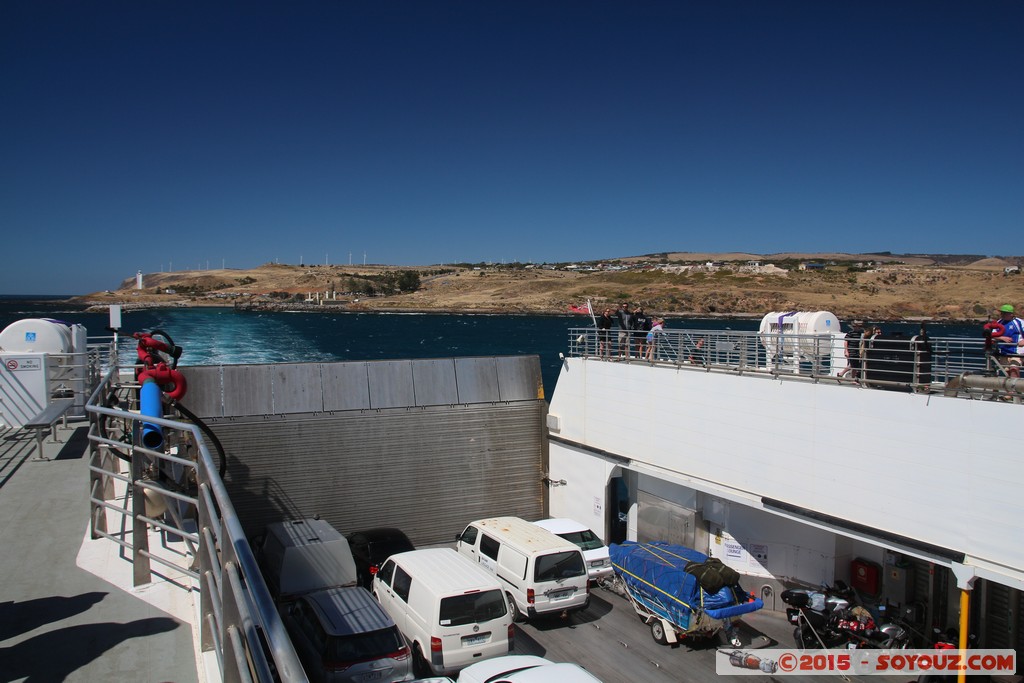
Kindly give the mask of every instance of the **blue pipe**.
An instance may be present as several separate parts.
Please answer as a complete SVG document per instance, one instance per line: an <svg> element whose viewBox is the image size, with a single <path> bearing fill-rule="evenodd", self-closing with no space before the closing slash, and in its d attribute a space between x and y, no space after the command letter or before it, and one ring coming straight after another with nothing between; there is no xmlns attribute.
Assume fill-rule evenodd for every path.
<svg viewBox="0 0 1024 683"><path fill-rule="evenodd" d="M154 379L148 378L143 381L140 391L140 409L142 416L163 418L163 410L160 387ZM162 427L153 423L143 422L142 429L142 446L154 450L159 449L163 443Z"/></svg>

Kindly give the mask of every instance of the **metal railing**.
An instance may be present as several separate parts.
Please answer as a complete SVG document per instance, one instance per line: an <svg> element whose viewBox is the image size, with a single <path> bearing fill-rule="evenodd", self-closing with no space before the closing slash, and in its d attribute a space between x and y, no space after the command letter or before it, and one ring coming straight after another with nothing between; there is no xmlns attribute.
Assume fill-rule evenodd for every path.
<svg viewBox="0 0 1024 683"><path fill-rule="evenodd" d="M984 340L968 338L882 335L846 339L843 335L786 334L723 330L664 330L655 334L653 344L646 344L646 334L632 332L621 342L618 330L603 331L592 328L575 328L569 331L569 355L601 360L669 366L707 372L765 375L782 378L818 382L827 381L861 387L931 393L978 398L1000 398L1020 402L1024 389L1024 382L1007 376L1006 366L986 348Z"/></svg>
<svg viewBox="0 0 1024 683"><path fill-rule="evenodd" d="M163 431L163 444L158 451L141 446L142 417L135 411L137 383L120 380L122 369L115 364L103 377L85 405L89 415L90 527L92 538L110 539L130 552L135 586L152 582L155 564L168 567L197 582L200 598L200 638L202 650L215 652L222 680L226 683L257 681L308 681L262 576L214 460L197 425L163 418L145 416L145 423L158 425ZM150 546L150 527L167 539L183 542L187 550L167 555ZM107 516L109 510L120 523L121 533L110 533Z"/></svg>

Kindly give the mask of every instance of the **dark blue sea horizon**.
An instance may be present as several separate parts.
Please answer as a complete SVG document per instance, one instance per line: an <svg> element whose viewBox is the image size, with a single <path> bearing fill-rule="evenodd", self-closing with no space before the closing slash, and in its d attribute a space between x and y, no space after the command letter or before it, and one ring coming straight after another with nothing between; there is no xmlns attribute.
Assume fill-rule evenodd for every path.
<svg viewBox="0 0 1024 683"><path fill-rule="evenodd" d="M438 313L296 312L242 312L231 308L175 307L122 311L121 345L131 358L132 332L162 330L184 349L181 365L341 361L535 354L539 357L546 397L550 399L560 367L559 354L568 350L571 329L593 325L588 315L519 315ZM90 337L110 336L107 312L88 312L61 297L24 295L0 297L0 329L23 318L50 318L87 327ZM667 329L758 330L761 318L697 318L667 317ZM980 324L928 323L928 333L933 336L980 337ZM918 334L921 322L887 322L882 324L887 333Z"/></svg>

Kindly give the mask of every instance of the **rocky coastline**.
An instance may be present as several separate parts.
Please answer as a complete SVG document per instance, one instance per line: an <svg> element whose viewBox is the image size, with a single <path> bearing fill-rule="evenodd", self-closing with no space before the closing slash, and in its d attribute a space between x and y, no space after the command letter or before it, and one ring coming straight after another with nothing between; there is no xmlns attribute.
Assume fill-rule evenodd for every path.
<svg viewBox="0 0 1024 683"><path fill-rule="evenodd" d="M642 304L653 315L689 318L757 319L772 311L830 311L843 320L973 322L989 319L997 307L1006 303L1024 306L1020 268L1000 259L946 261L889 257L888 263L849 255L845 260L825 261L822 268L806 269L791 265L785 270L753 261L711 262L701 266L675 266L642 261L592 267L571 266L556 268L492 266L422 267L415 286L399 292L392 282L395 266L367 266L361 271L339 266L294 266L270 264L246 270L192 271L144 275L141 285L134 278L124 281L119 289L75 297L67 303L98 311L116 303L127 309L170 307L215 307L257 312L353 313L374 312L533 315L570 315L589 300L596 311L625 302Z"/></svg>
<svg viewBox="0 0 1024 683"><path fill-rule="evenodd" d="M295 312L329 314L374 313L493 315L565 316L579 316L581 320L589 320L588 316L570 311L533 309L523 306L506 305L496 306L463 306L452 308L377 306L361 303L350 303L322 304L266 301L255 301L233 304L180 300L173 302L127 302L121 303L124 310L136 310L170 308L222 308L248 312ZM939 322L954 324L974 324L989 320L984 316L958 318L922 316L891 317L835 313L842 319L863 318L872 322L884 323L888 322L915 323ZM761 318L769 311L755 312L732 311L728 312L710 312L675 310L648 311L657 315L674 318L755 320ZM91 301L83 305L86 312L105 312L109 306L120 302L112 301L102 303Z"/></svg>

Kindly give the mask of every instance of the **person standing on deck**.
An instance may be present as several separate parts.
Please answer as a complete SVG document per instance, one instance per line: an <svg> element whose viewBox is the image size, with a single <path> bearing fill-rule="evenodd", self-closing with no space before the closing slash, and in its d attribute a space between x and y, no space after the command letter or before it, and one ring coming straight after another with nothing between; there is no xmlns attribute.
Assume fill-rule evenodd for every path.
<svg viewBox="0 0 1024 683"><path fill-rule="evenodd" d="M1024 320L1015 316L1015 309L1011 304L1000 306L998 322L1004 327L1004 335L997 337L992 337L993 341L998 343L996 350L996 360L1005 370L1008 376L1012 378L1019 378L1022 360L1021 355L1024 344Z"/></svg>
<svg viewBox="0 0 1024 683"><path fill-rule="evenodd" d="M623 302L620 306L616 313L619 330L618 335L618 354L620 358L628 358L630 354L631 316L628 303Z"/></svg>
<svg viewBox="0 0 1024 683"><path fill-rule="evenodd" d="M656 354L656 347L659 335L663 333L664 324L664 320L660 318L653 318L650 331L646 335L647 360L654 361Z"/></svg>
<svg viewBox="0 0 1024 683"><path fill-rule="evenodd" d="M853 320L851 332L847 333L845 340L846 354L848 361L848 366L839 374L840 378L848 374L852 375L853 379L859 379L862 367L862 352L865 333L862 320Z"/></svg>
<svg viewBox="0 0 1024 683"><path fill-rule="evenodd" d="M637 305L632 313L631 326L635 342L638 348L638 357L643 359L646 355L646 337L647 333L651 328L651 320L646 314L642 305Z"/></svg>
<svg viewBox="0 0 1024 683"><path fill-rule="evenodd" d="M599 341L598 354L600 358L608 358L611 353L611 330L613 323L612 312L612 308L606 308L597 320L598 336Z"/></svg>

